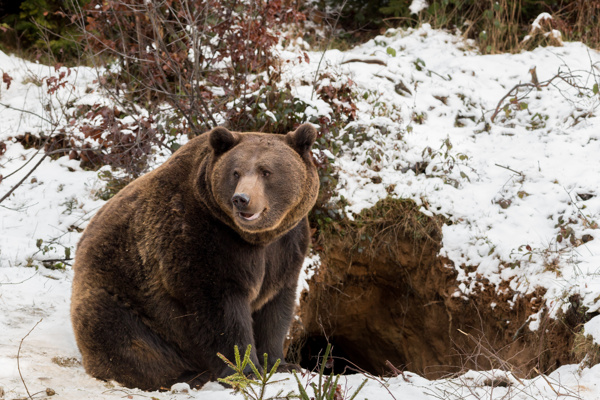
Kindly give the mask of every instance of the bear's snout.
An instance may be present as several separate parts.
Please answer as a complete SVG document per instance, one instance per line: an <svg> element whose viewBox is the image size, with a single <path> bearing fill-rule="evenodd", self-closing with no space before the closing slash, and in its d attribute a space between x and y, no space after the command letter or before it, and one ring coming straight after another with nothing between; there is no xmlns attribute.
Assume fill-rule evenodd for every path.
<svg viewBox="0 0 600 400"><path fill-rule="evenodd" d="M244 193L235 193L232 198L232 202L237 209L241 211L245 210L247 208L250 201L250 196Z"/></svg>

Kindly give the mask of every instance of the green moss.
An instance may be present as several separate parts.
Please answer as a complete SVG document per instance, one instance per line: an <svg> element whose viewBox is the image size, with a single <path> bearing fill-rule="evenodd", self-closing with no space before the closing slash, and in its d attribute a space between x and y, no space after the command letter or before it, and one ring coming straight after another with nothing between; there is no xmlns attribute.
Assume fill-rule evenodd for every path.
<svg viewBox="0 0 600 400"><path fill-rule="evenodd" d="M326 224L320 226L317 242L326 250L333 242L341 240L346 247L361 254L374 255L384 248L396 252L395 245L398 241L410 241L415 245L424 243L438 245L444 218L440 216L429 217L420 212L418 207L413 200L388 197L379 201L371 208L363 210L360 214L354 216L353 220L346 218L333 219Z"/></svg>

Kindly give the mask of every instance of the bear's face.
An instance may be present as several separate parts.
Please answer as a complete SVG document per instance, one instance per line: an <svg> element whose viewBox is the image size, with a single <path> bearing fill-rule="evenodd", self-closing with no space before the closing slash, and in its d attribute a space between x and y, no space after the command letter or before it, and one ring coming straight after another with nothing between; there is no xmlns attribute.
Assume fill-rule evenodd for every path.
<svg viewBox="0 0 600 400"><path fill-rule="evenodd" d="M297 222L312 208L318 191L318 180L315 168L310 157L310 149L316 138L316 132L311 125L303 125L294 132L283 135L252 133L235 133L222 128L215 128L210 135L210 143L213 153L214 164L211 169L210 180L214 198L220 208L232 221L239 231L251 233L270 231L282 226L284 220L292 218ZM299 209L305 210L302 215L297 215ZM301 203L309 201L308 209Z"/></svg>

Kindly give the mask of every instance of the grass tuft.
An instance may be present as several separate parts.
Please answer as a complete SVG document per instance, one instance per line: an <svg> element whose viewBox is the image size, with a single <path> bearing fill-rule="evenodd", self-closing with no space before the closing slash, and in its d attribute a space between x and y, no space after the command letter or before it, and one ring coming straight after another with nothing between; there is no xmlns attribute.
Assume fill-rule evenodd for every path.
<svg viewBox="0 0 600 400"><path fill-rule="evenodd" d="M415 245L424 242L438 247L444 218L440 216L429 217L419 211L420 207L411 200L388 197L379 201L372 208L363 210L360 214L354 216L353 220L346 218L338 221L334 221L322 227L318 241L324 249L329 248L334 240L340 239L344 242L346 247L371 257L386 249L393 254L398 250L396 245L399 241L408 239Z"/></svg>

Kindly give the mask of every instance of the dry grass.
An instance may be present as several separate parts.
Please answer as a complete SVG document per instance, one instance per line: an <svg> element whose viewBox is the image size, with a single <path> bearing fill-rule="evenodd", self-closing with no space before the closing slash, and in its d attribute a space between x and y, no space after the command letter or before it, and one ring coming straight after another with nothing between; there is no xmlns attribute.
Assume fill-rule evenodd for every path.
<svg viewBox="0 0 600 400"><path fill-rule="evenodd" d="M593 48L600 48L600 0L557 1L552 3L527 0L460 0L456 1L433 1L428 13L422 13L420 22L430 23L434 28L451 29L459 28L465 37L476 40L481 51L486 54L494 54L508 52L514 53L523 50L530 50L538 46L561 46L561 41L549 33L553 30L560 31L564 40L581 41ZM540 12L546 12L553 16L551 20L541 23L541 29L531 32L531 24ZM529 35L529 40L522 40Z"/></svg>
<svg viewBox="0 0 600 400"><path fill-rule="evenodd" d="M581 41L585 43L589 46L596 49L600 48L600 24L598 24L600 17L600 0L577 0L573 1L565 1L563 8L553 15L556 29L560 30L567 40Z"/></svg>
<svg viewBox="0 0 600 400"><path fill-rule="evenodd" d="M575 334L575 336L572 351L577 360L581 360L581 367L591 367L600 363L600 345L596 344L593 339L592 335L586 335L585 332L580 332Z"/></svg>
<svg viewBox="0 0 600 400"><path fill-rule="evenodd" d="M372 257L383 250L393 253L397 252L397 242L409 240L416 247L424 247L424 245L439 246L439 240L444 219L440 216L429 217L421 213L418 206L411 200L403 199L396 199L389 197L379 201L376 205L369 209L364 210L352 220L346 218L328 225L322 230L319 240L320 244L326 249L330 247L333 241L341 240L344 247Z"/></svg>
<svg viewBox="0 0 600 400"><path fill-rule="evenodd" d="M461 331L464 335L468 336L469 340L474 342L475 346L472 351L464 353L463 361L477 362L478 359L484 359L493 368L486 368L478 372L467 372L472 369L464 363L460 372L442 380L438 380L435 385L427 388L427 394L435 398L447 400L452 399L471 399L475 400L494 399L510 400L515 398L536 400L542 398L547 398L548 394L547 387L559 398L568 398L578 400L584 400L577 388L568 387L560 381L549 376L535 367L531 373L533 377L527 380L512 363L510 359L503 359L483 335L475 336Z"/></svg>

